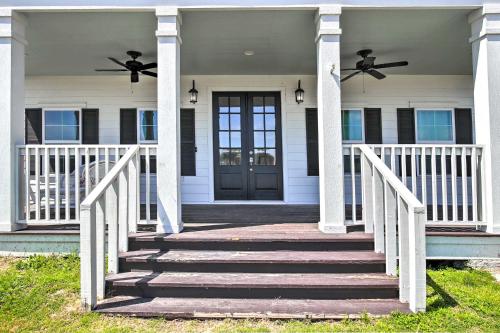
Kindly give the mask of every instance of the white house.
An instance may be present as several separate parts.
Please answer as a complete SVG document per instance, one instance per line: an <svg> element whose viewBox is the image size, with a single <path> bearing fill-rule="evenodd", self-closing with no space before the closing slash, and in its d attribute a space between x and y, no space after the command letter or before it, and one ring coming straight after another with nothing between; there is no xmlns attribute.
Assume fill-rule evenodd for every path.
<svg viewBox="0 0 500 333"><path fill-rule="evenodd" d="M0 211L0 253L68 252L79 248L82 261L82 303L86 308L104 312L166 317L306 317L337 318L347 314L425 311L425 264L427 259L491 258L500 256L500 202L500 178L494 175L500 165L500 3L495 0L348 0L344 1L272 0L157 0L78 0L66 1L4 0L0 2L0 111L4 126L0 133Z"/></svg>

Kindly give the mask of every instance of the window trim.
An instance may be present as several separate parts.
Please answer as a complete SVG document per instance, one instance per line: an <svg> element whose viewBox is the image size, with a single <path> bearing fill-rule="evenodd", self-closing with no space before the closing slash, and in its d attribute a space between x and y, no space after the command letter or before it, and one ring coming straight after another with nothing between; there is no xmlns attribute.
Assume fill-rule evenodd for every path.
<svg viewBox="0 0 500 333"><path fill-rule="evenodd" d="M140 113L144 111L152 111L157 113L157 118L158 116L158 110L155 108L147 108L143 107L141 108L137 108L136 121L137 139L137 143L140 144L157 144L159 140L141 140L141 134L140 130L141 126L140 121ZM158 132L159 132L159 128L157 123Z"/></svg>
<svg viewBox="0 0 500 333"><path fill-rule="evenodd" d="M455 134L455 113L453 108L415 108L414 116L415 128L415 142L423 144L455 144L456 137ZM418 131L418 113L421 111L431 111L446 112L450 112L452 121L451 125L452 139L450 140L419 140Z"/></svg>
<svg viewBox="0 0 500 333"><path fill-rule="evenodd" d="M347 144L363 144L365 141L365 125L364 112L364 108L342 108L341 111L341 133L343 130L342 117L342 113L345 111L359 111L361 114L361 131L362 137L361 135L361 140L344 140L342 137L342 143Z"/></svg>
<svg viewBox="0 0 500 333"><path fill-rule="evenodd" d="M45 144L81 144L82 140L82 128L83 126L82 121L82 108L67 107L69 108L58 107L52 108L51 106L46 108L42 108L42 143ZM79 136L78 140L46 140L46 128L45 115L47 111L64 111L73 112L77 111L79 115L79 121L78 130Z"/></svg>

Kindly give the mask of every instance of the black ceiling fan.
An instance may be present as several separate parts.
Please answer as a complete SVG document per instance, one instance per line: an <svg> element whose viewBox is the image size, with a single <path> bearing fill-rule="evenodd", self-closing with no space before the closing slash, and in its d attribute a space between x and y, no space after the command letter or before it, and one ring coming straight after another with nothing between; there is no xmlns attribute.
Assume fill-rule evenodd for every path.
<svg viewBox="0 0 500 333"><path fill-rule="evenodd" d="M360 73L366 73L374 77L379 80L383 79L387 76L376 70L386 68L407 66L409 62L405 61L395 62L390 63L378 64L376 66L375 61L376 57L369 56L373 51L370 49L365 49L357 52L356 54L363 58L363 59L357 62L355 68L351 68L341 69L343 71L356 71L341 79L341 82L345 81L351 78Z"/></svg>
<svg viewBox="0 0 500 333"><path fill-rule="evenodd" d="M157 63L144 64L138 61L137 62L137 58L141 57L143 53L136 51L128 51L127 53L132 59L127 61L123 63L114 58L108 56L108 59L121 66L125 68L121 69L97 69L94 71L101 72L120 72L131 71L131 82L134 83L139 82L139 73L143 74L148 76L157 77L157 73L152 72L147 69L152 69L157 67Z"/></svg>

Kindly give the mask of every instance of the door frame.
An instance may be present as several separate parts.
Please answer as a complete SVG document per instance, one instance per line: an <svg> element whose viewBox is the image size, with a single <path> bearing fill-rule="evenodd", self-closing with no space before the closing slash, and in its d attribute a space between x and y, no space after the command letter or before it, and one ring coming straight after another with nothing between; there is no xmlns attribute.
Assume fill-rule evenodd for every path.
<svg viewBox="0 0 500 333"><path fill-rule="evenodd" d="M286 133L286 114L285 110L286 90L286 86L269 86L265 87L245 86L208 86L207 89L208 109L208 131L207 135L208 143L208 160L209 166L208 171L209 193L209 203L227 203L254 204L264 202L269 204L278 203L288 203L288 175ZM282 126L281 130L282 150L282 174L283 200L268 200L264 201L258 200L215 200L214 166L214 152L213 137L214 133L213 120L213 93L218 92L243 92L247 93L260 92L280 92L281 122Z"/></svg>

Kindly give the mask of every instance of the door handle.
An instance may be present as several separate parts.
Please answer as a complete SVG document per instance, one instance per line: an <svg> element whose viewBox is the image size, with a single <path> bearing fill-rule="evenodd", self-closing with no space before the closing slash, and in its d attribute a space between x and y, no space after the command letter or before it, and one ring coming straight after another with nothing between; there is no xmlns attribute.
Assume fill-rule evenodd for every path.
<svg viewBox="0 0 500 333"><path fill-rule="evenodd" d="M250 156L249 161L250 165L253 165L254 161L254 160L253 156Z"/></svg>

